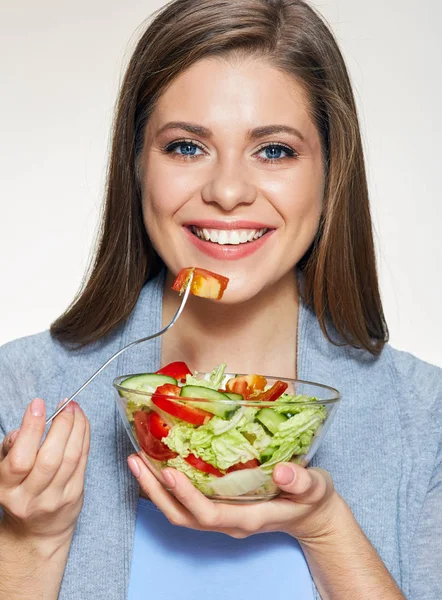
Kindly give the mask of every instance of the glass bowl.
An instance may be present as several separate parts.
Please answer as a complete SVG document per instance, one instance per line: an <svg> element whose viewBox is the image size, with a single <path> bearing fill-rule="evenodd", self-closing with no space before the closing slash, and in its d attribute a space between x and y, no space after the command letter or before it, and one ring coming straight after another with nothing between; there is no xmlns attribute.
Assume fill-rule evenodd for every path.
<svg viewBox="0 0 442 600"><path fill-rule="evenodd" d="M217 400L156 393L154 389L143 383L144 374L118 376L113 383L117 393L117 404L126 430L136 451L161 483L168 488L160 471L166 467L172 467L186 474L196 488L212 500L230 503L246 503L266 501L275 497L281 492L271 477L275 464L290 461L306 467L315 454L332 422L340 400L340 392L326 385L293 379L266 377L268 389L278 381L288 384L285 393L275 401L244 399L233 393L229 399ZM194 378L208 380L210 373L194 373ZM224 382L240 375L224 374Z"/></svg>

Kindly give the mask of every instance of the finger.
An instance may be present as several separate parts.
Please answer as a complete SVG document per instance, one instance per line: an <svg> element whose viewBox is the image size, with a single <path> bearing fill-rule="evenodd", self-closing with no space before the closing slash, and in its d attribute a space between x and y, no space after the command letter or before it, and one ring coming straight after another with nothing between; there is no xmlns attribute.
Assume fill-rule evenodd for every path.
<svg viewBox="0 0 442 600"><path fill-rule="evenodd" d="M142 489L149 497L154 504L161 510L169 521L175 525L197 529L198 525L190 514L188 510L175 499L172 494L167 491L141 459L135 455L131 455L128 459L128 466L136 478Z"/></svg>
<svg viewBox="0 0 442 600"><path fill-rule="evenodd" d="M133 473L131 465L132 459L138 462L141 473L143 473L143 468L147 469L147 473L140 476L136 476L144 493L149 496L150 500L162 511L171 523L177 526L185 527L201 531L208 531L213 529L205 526L198 522L183 505L175 500L172 494L168 492L156 478L144 462L139 460L135 455L131 455L128 459L128 463ZM230 528L225 527L218 531L235 538L240 539L248 536L242 530L236 527ZM187 480L187 476L183 475L184 479ZM141 484L140 478L143 480ZM158 496L155 492L158 491Z"/></svg>
<svg viewBox="0 0 442 600"><path fill-rule="evenodd" d="M59 488L64 488L75 472L79 463L83 456L83 449L87 425L87 419L83 411L77 403L71 402L74 407L74 424L70 436L66 445L61 464L50 485Z"/></svg>
<svg viewBox="0 0 442 600"><path fill-rule="evenodd" d="M201 529L221 531L230 535L235 533L234 537L242 537L263 531L274 531L274 525L281 522L281 518L293 518L294 504L288 501L276 503L272 502L242 505L213 502L194 487L186 476L179 471L168 468L162 471L163 476L172 489L174 495L187 509ZM170 475L175 479L173 483ZM284 516L280 517L283 511Z"/></svg>
<svg viewBox="0 0 442 600"><path fill-rule="evenodd" d="M330 475L325 470L314 468L305 468L292 463L281 463L275 466L273 473L273 479L278 486L284 493L285 498L288 494L297 502L307 504L314 504L320 502L328 493L333 486Z"/></svg>
<svg viewBox="0 0 442 600"><path fill-rule="evenodd" d="M85 420L85 431L83 440L81 456L76 468L70 479L65 485L64 489L65 497L71 498L81 493L84 487L84 482L90 446L90 423L86 416L84 416Z"/></svg>
<svg viewBox="0 0 442 600"><path fill-rule="evenodd" d="M228 505L213 502L197 489L184 474L174 469L167 468L161 472L167 484L171 489L174 496L189 512L198 523L205 528L213 529L239 526L239 519L232 519L232 511L226 511Z"/></svg>
<svg viewBox="0 0 442 600"><path fill-rule="evenodd" d="M281 523L293 520L299 512L299 508L293 501L276 499L270 502L262 503L253 503L240 505L217 502L212 501L195 488L184 474L176 470L166 469L162 471L163 476L172 490L174 495L188 511L200 529L218 531L240 538L261 532L281 530ZM174 484L170 478L172 474Z"/></svg>
<svg viewBox="0 0 442 600"><path fill-rule="evenodd" d="M71 402L53 421L46 437L42 445L39 450L32 470L23 482L23 484L31 495L35 496L41 493L50 483L61 466L66 447L74 425L75 415L75 405Z"/></svg>
<svg viewBox="0 0 442 600"><path fill-rule="evenodd" d="M4 459L8 453L12 446L18 434L19 430L15 429L8 433L5 437L0 447L0 461Z"/></svg>
<svg viewBox="0 0 442 600"><path fill-rule="evenodd" d="M0 476L2 480L2 484L10 488L14 487L22 482L33 468L45 427L45 415L46 411L44 401L40 398L35 398L28 406L24 414L20 428L14 443L7 453L6 458L0 462Z"/></svg>
<svg viewBox="0 0 442 600"><path fill-rule="evenodd" d="M141 472L136 476L143 490L173 524L206 531L218 531L236 538L243 538L256 533L270 531L283 530L282 524L292 521L301 510L299 506L292 501L278 498L270 502L253 504L235 505L220 503L214 503L195 488L184 474L174 469L166 469L162 471L162 477L173 492L173 496L165 490L141 460L132 455L128 460L129 466L133 458L137 463Z"/></svg>

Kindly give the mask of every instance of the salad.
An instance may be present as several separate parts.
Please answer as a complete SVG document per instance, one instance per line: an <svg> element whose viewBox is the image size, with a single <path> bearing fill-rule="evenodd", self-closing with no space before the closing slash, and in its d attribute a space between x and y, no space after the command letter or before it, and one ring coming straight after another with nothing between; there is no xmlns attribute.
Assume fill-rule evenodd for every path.
<svg viewBox="0 0 442 600"><path fill-rule="evenodd" d="M249 493L265 496L275 496L279 491L272 479L273 468L278 462L289 461L301 462L328 415L326 406L314 397L287 394L288 385L287 381L275 380L270 384L262 375L246 375L234 376L225 374L226 364L219 365L212 372L202 376L190 370L184 362L174 362L156 372L129 376L119 383L119 395L125 397L126 416L134 436L150 463L159 469L171 467L183 472L200 491L210 497L236 497Z"/></svg>

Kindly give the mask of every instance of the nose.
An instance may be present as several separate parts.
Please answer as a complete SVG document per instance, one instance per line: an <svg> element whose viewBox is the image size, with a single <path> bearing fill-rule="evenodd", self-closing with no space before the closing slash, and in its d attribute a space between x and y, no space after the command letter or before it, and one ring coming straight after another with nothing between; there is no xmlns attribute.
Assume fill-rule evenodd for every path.
<svg viewBox="0 0 442 600"><path fill-rule="evenodd" d="M225 211L231 211L237 206L243 204L250 204L255 201L257 193L256 189L252 182L247 179L247 170L242 164L240 160L231 159L219 162L215 165L209 179L202 189L202 196L204 201L208 203L216 203Z"/></svg>

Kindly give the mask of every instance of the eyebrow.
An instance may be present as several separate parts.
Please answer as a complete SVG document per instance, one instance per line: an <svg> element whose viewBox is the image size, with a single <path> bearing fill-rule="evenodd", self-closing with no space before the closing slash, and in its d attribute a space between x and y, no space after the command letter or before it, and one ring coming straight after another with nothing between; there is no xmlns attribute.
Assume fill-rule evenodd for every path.
<svg viewBox="0 0 442 600"><path fill-rule="evenodd" d="M260 138L281 133L287 133L296 136L302 141L304 141L304 137L298 129L285 125L278 125L270 125L258 127L248 131L247 136L249 140L254 141ZM180 129L203 138L211 139L213 135L210 129L200 125L192 123L178 121L174 121L165 124L157 133L158 135L170 129Z"/></svg>

